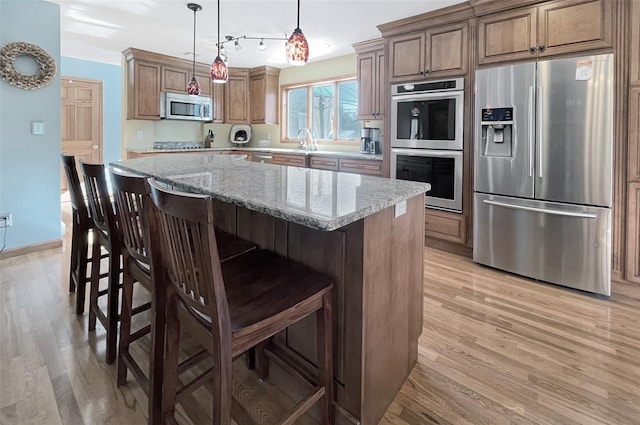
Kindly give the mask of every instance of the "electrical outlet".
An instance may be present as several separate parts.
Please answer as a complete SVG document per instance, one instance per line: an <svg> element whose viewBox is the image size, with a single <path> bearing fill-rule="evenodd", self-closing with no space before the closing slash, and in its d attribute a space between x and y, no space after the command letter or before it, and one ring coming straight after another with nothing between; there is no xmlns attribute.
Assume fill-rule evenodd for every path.
<svg viewBox="0 0 640 425"><path fill-rule="evenodd" d="M0 213L0 228L9 227L13 226L12 225L12 217L11 213Z"/></svg>

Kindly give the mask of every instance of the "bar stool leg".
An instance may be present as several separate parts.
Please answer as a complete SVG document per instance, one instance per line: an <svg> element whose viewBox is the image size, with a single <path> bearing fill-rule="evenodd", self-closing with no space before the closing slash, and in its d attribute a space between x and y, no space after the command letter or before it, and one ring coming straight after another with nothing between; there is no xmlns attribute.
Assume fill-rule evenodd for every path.
<svg viewBox="0 0 640 425"><path fill-rule="evenodd" d="M100 244L95 240L92 245L91 277L90 278L90 297L89 320L88 327L89 331L94 331L96 327L96 312L98 297L99 293L101 250Z"/></svg>
<svg viewBox="0 0 640 425"><path fill-rule="evenodd" d="M107 322L106 361L108 365L115 361L117 352L117 328L118 318L119 296L119 279L121 267L120 266L120 255L115 250L111 250L109 258L109 269L107 303Z"/></svg>
<svg viewBox="0 0 640 425"><path fill-rule="evenodd" d="M325 386L325 395L323 399L321 412L322 416L322 423L325 425L330 425L335 423L335 412L333 404L333 383L332 328L332 307L331 292L327 292L323 297L323 308L317 311L316 315L317 321L317 340L319 379L318 386Z"/></svg>

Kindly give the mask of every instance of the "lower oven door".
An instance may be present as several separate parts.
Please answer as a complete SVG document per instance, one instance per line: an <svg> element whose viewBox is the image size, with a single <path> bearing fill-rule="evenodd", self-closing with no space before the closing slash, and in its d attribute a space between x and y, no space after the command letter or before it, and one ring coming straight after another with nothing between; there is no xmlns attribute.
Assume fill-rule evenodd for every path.
<svg viewBox="0 0 640 425"><path fill-rule="evenodd" d="M426 193L426 203L427 207L462 213L462 179L463 151L419 149L405 149L391 148L391 178L429 183L432 189Z"/></svg>

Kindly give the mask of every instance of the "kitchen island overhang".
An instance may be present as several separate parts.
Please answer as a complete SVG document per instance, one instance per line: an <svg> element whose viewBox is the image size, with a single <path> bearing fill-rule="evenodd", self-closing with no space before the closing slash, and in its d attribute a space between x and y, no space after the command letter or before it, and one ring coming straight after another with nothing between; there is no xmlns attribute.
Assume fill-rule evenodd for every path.
<svg viewBox="0 0 640 425"><path fill-rule="evenodd" d="M110 165L130 172L153 177L180 190L212 195L214 201L217 227L325 273L334 280L334 369L338 422L377 424L416 363L418 339L422 331L422 299L424 224L424 193L430 188L427 184L321 170L248 162L238 156L209 154L197 155L187 153L155 156L117 162ZM292 361L311 378L315 373L315 325L312 319L288 329L274 338L272 355ZM295 400L303 389L278 369L278 362L273 362L271 380Z"/></svg>

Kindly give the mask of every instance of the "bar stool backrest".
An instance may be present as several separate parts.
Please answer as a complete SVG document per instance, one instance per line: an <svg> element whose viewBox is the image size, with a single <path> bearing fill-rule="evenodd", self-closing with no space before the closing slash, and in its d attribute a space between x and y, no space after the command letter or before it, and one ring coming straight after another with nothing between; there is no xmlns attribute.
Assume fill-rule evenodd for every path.
<svg viewBox="0 0 640 425"><path fill-rule="evenodd" d="M77 219L83 221L89 221L89 214L76 167L75 157L72 155L66 155L62 152L61 158L67 181L71 204L74 211L78 215Z"/></svg>
<svg viewBox="0 0 640 425"><path fill-rule="evenodd" d="M110 198L105 172L104 164L94 164L86 163L81 160L80 165L84 176L85 186L85 190L87 194L90 211L90 215L93 220L95 228L100 231L111 240L118 237L115 210Z"/></svg>
<svg viewBox="0 0 640 425"><path fill-rule="evenodd" d="M164 188L152 179L148 179L151 190L151 198L155 207L154 211L158 231L151 235L151 255L154 264L162 264L163 278L169 281L165 284L171 286L170 290L175 292L187 311L202 322L209 322L217 345L230 347L231 339L231 324L215 235L212 199L208 196L175 191ZM156 261L156 257L160 257L161 261Z"/></svg>

